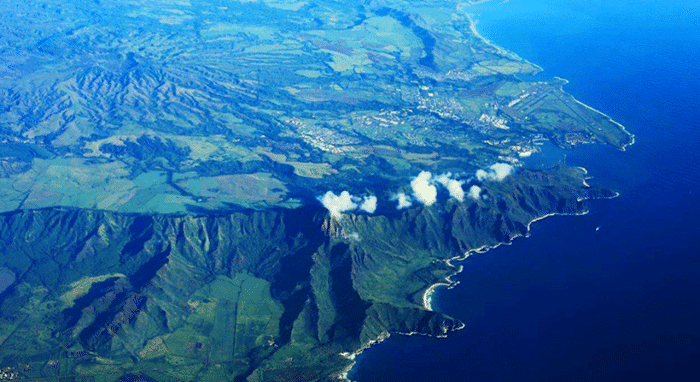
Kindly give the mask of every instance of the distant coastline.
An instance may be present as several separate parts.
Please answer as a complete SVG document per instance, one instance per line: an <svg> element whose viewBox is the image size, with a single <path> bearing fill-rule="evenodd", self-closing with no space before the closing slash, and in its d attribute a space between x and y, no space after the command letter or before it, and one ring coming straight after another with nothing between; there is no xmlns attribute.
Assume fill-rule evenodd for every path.
<svg viewBox="0 0 700 382"><path fill-rule="evenodd" d="M519 60L532 66L536 69L534 73L535 75L544 71L542 67L523 58L517 54L513 52L509 51L498 45L489 40L480 33L477 28L478 21L471 15L467 13L466 16L469 21L470 26L470 30L472 34L483 42L487 45L492 47L499 53ZM490 1L491 0L484 0L478 3Z"/></svg>
<svg viewBox="0 0 700 382"><path fill-rule="evenodd" d="M536 68L535 75L545 71L542 67L520 56L516 53L507 50L491 41L482 35L477 29L478 21L473 15L467 13L466 16L469 21L470 26L470 30L474 36L478 38L486 44L492 47L501 54L516 58ZM626 151L627 147L632 146L635 142L635 136L626 129L624 125L616 121L608 115L586 104L571 96L577 104L608 119L612 123L621 129L629 138L629 141L618 148L622 151ZM570 83L567 79L555 76L554 79L560 81L562 85L560 89L563 93L563 85ZM483 0L469 4L474 5L484 3L491 0Z"/></svg>

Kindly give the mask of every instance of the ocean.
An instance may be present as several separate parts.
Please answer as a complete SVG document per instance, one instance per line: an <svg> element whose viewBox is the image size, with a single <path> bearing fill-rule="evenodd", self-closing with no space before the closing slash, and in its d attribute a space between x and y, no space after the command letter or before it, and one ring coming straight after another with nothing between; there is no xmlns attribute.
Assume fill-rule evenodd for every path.
<svg viewBox="0 0 700 382"><path fill-rule="evenodd" d="M543 76L568 78L567 92L626 126L636 137L636 143L625 152L598 145L587 145L570 151L546 147L547 158L533 157L526 166L539 167L559 161L588 168L592 182L621 192L617 199L591 202L588 216L554 217L533 224L530 237L466 259L457 288L439 289L433 297L433 308L463 320L467 327L445 339L395 335L361 354L349 376L356 381L604 381L699 380L700 353L700 138L700 0L647 0L496 0L473 7L480 32L487 38L544 68Z"/></svg>

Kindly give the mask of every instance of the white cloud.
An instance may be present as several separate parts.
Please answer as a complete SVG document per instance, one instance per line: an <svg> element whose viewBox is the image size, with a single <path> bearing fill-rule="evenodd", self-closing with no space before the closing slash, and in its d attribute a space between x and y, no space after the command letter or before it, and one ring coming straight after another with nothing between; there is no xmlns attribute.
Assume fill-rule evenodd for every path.
<svg viewBox="0 0 700 382"><path fill-rule="evenodd" d="M377 197L375 196L365 196L362 203L359 208L364 211L370 213L374 213L377 207Z"/></svg>
<svg viewBox="0 0 700 382"><path fill-rule="evenodd" d="M444 186L449 192L450 196L460 201L464 201L464 191L462 188L463 181L452 179L452 174L449 172L444 174L434 177L434 181Z"/></svg>
<svg viewBox="0 0 700 382"><path fill-rule="evenodd" d="M480 195L482 190L479 186L473 185L472 185L469 190L469 197L473 199L478 200L480 199Z"/></svg>
<svg viewBox="0 0 700 382"><path fill-rule="evenodd" d="M410 207L412 204L410 197L408 196L404 193L399 193L395 196L398 201L397 209L402 209Z"/></svg>
<svg viewBox="0 0 700 382"><path fill-rule="evenodd" d="M453 179L453 175L449 172L434 176L428 171L421 171L410 183L413 193L412 197L400 192L394 196L392 200L398 200L397 209L403 209L411 206L413 201L417 201L426 206L431 206L436 202L438 193L436 185L438 184L444 187L448 191L450 196L461 202L464 200L465 192L463 188L464 181Z"/></svg>
<svg viewBox="0 0 700 382"><path fill-rule="evenodd" d="M448 184L451 179L452 175L450 172L448 172L434 177L434 181L435 181L441 184L446 187L448 187Z"/></svg>
<svg viewBox="0 0 700 382"><path fill-rule="evenodd" d="M464 200L464 195L465 195L464 191L462 187L463 182L458 180L450 179L446 186L449 192L450 196L456 199L460 202Z"/></svg>
<svg viewBox="0 0 700 382"><path fill-rule="evenodd" d="M431 180L432 174L427 171L422 171L418 176L411 181L411 185L413 192L414 196L422 203L427 206L430 206L435 203L437 195L437 188L431 184Z"/></svg>
<svg viewBox="0 0 700 382"><path fill-rule="evenodd" d="M331 215L334 219L339 220L343 212L350 211L355 209L359 206L353 201L353 198L348 191L342 191L340 195L335 195L332 191L328 191L320 200L324 207L329 211Z"/></svg>
<svg viewBox="0 0 700 382"><path fill-rule="evenodd" d="M370 213L374 213L377 206L377 196L366 196L362 198L351 195L348 191L342 191L339 196L331 191L327 191L323 196L318 198L323 205L334 219L339 220L344 212L355 210L359 208L364 211Z"/></svg>
<svg viewBox="0 0 700 382"><path fill-rule="evenodd" d="M476 175L477 179L481 181L487 180L496 181L503 181L507 177L513 173L514 169L512 165L505 163L497 163L492 165L486 170L477 170Z"/></svg>
<svg viewBox="0 0 700 382"><path fill-rule="evenodd" d="M514 169L515 168L511 165L506 163L497 163L493 165L492 164L491 169L495 175L495 180L500 181L501 181L513 173Z"/></svg>

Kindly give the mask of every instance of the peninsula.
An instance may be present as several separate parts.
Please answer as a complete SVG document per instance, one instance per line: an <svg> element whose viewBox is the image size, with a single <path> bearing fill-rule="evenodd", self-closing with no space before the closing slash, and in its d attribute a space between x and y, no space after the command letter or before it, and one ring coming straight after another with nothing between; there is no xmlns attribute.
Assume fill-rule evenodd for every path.
<svg viewBox="0 0 700 382"><path fill-rule="evenodd" d="M469 15L469 5L447 1L409 2L394 0L336 2L320 0L202 1L53 1L39 6L33 1L8 0L0 4L0 27L7 32L0 47L0 365L18 379L65 378L77 381L175 380L289 381L338 380L352 363L352 354L393 333L416 333L444 336L464 324L430 308L429 292L459 270L450 262L478 249L492 247L528 233L530 222L554 214L586 213L586 199L614 197L613 192L588 184L585 170L561 165L545 170L525 169L521 159L538 154L543 141L569 148L584 143L602 143L623 149L634 141L624 127L564 92L562 79L535 82L523 80L541 69L482 38Z"/></svg>

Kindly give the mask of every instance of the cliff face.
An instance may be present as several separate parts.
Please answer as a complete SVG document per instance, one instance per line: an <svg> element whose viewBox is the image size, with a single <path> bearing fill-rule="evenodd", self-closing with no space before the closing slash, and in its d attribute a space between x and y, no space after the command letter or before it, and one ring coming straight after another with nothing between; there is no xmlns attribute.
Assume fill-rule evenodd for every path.
<svg viewBox="0 0 700 382"><path fill-rule="evenodd" d="M442 335L462 325L455 319L423 308L422 295L426 288L454 271L443 262L476 247L496 244L526 233L530 220L550 213L577 213L585 210L584 199L611 196L608 192L583 186L581 171L562 167L545 172L522 171L503 182L490 183L486 198L457 202L453 200L427 208L414 208L389 216L346 215L339 221L331 220L321 207L242 212L219 216L128 215L102 211L55 209L13 212L0 215L0 269L15 276L12 284L0 293L0 364L23 365L27 377L54 375L120 375L141 373L159 380L173 379L167 374L178 373L190 380L220 378L243 380L310 380L328 378L350 362L338 354L352 352L387 332ZM46 368L57 359L60 368Z"/></svg>

